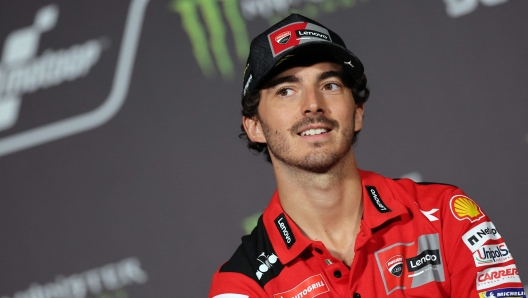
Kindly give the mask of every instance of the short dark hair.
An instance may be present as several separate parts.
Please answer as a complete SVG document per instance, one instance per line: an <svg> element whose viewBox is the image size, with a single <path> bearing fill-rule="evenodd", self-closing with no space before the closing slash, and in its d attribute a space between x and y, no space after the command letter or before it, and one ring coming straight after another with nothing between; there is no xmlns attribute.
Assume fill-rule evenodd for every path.
<svg viewBox="0 0 528 298"><path fill-rule="evenodd" d="M361 74L363 75L353 83L348 76L342 74L342 79L345 86L351 90L356 105L364 104L369 99L370 91L367 85L367 79L365 74ZM258 107L259 107L261 91L257 90L252 92L248 91L245 95L242 95L242 110L241 112L244 117L251 118L258 117ZM245 130L243 125L241 125L242 132L238 137L247 141L247 146L250 151L256 155L262 152L268 162L272 162L267 146L267 144L263 143L254 142L250 140ZM352 144L356 143L358 135L360 131L355 132L352 140Z"/></svg>

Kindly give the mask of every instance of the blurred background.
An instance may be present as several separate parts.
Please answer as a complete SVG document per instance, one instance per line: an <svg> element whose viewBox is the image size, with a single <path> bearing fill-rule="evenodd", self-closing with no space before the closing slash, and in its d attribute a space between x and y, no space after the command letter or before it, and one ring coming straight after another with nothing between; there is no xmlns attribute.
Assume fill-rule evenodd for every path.
<svg viewBox="0 0 528 298"><path fill-rule="evenodd" d="M340 34L349 48L362 60L372 93L367 105L364 128L355 149L359 167L391 177L410 177L417 181L443 182L460 186L492 218L516 260L521 278L528 278L526 225L528 184L528 1L517 0L221 0L43 1L13 0L0 2L0 298L87 297L206 297L213 272L232 255L242 237L267 205L276 186L271 166L260 156L253 156L239 138L242 76L251 38L291 12L299 12L320 22Z"/></svg>

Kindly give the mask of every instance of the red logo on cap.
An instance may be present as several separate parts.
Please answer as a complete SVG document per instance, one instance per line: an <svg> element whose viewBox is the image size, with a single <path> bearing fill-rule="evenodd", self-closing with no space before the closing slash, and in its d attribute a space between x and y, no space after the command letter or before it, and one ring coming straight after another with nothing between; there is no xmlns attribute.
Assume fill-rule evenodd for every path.
<svg viewBox="0 0 528 298"><path fill-rule="evenodd" d="M289 40L291 36L291 31L287 31L280 34L275 37L275 41L280 44L286 44Z"/></svg>
<svg viewBox="0 0 528 298"><path fill-rule="evenodd" d="M306 29L308 22L299 22L297 23L293 23L279 29L273 32L268 35L272 51L274 56L275 56L284 51L292 47L296 46L300 43L300 39L291 39L291 32L295 32L297 30L301 30ZM272 40L277 42L271 42Z"/></svg>

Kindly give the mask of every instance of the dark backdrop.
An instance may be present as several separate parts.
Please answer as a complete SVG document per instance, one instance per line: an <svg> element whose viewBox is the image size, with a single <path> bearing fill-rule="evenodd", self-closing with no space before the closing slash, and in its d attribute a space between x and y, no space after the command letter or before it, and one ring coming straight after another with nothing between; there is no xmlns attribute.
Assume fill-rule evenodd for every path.
<svg viewBox="0 0 528 298"><path fill-rule="evenodd" d="M366 122L355 149L359 166L392 177L410 176L417 180L456 184L479 203L500 230L516 260L521 276L528 276L526 225L528 182L528 102L527 98L528 2L487 0L368 0L289 0L211 0L55 1L8 1L0 3L0 42L3 46L0 64L0 199L0 298L45 297L205 297L213 272L233 253L253 216L263 211L275 188L272 170L261 156L253 156L238 137L240 121L239 100L248 41L270 24L293 11L312 17L339 33L364 64L372 94L366 106Z"/></svg>

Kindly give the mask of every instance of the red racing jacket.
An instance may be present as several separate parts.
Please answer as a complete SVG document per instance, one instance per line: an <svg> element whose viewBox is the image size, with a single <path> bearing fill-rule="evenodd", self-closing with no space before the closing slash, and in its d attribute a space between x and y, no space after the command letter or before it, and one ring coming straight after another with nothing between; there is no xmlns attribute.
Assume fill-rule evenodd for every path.
<svg viewBox="0 0 528 298"><path fill-rule="evenodd" d="M322 242L308 239L282 209L277 192L275 193L252 233L242 238L242 243L228 262L222 265L214 275L209 298L246 298L269 297L278 298L391 297L526 297L512 256L498 230L477 204L456 187L444 184L416 183L408 179L388 179L372 172L360 171L363 189L363 216L354 247L355 256L350 269L331 255Z"/></svg>

